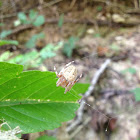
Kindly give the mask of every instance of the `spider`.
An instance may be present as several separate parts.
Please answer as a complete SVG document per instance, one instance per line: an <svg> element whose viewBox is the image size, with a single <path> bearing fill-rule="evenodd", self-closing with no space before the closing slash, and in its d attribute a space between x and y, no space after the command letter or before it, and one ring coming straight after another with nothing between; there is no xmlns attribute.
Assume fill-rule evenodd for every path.
<svg viewBox="0 0 140 140"><path fill-rule="evenodd" d="M58 78L59 78L56 84L57 86L61 86L61 87L65 88L65 92L64 93L68 92L73 86L73 85L81 79L82 75L82 73L79 77L78 79L77 76L77 70L75 66L73 65L71 65L74 61L71 62L65 65L64 69L63 67L62 69L59 73L56 71L56 67L54 65L54 70Z"/></svg>

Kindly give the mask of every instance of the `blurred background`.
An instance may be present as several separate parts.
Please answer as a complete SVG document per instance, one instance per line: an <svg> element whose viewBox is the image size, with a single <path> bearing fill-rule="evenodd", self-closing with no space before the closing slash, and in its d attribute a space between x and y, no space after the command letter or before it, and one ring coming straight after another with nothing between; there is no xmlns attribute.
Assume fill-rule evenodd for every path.
<svg viewBox="0 0 140 140"><path fill-rule="evenodd" d="M140 0L57 0L0 0L0 61L4 61L24 65L24 70L30 70L53 71L55 65L59 72L66 64L74 60L74 64L78 70L78 74L84 74L80 82L83 83L90 83L95 74L106 60L110 59L111 63L99 78L91 95L86 98L86 102L92 106L92 108L86 105L83 111L82 122L74 127L73 129L69 129L70 124L74 123L76 119L69 122L65 123L59 128L55 130L48 130L38 133L23 135L23 138L33 140L44 135L53 136L59 140L139 140L140 138L140 86Z"/></svg>

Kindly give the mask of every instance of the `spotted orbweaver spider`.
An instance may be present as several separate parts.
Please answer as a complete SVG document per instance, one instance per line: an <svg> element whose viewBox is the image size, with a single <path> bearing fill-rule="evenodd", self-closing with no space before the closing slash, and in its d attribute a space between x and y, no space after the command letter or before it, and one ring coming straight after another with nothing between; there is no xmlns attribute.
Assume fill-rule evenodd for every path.
<svg viewBox="0 0 140 140"><path fill-rule="evenodd" d="M56 70L56 68L54 65L54 70L58 78L59 78L56 84L57 86L61 86L61 87L65 88L65 92L64 93L68 92L73 86L73 85L81 79L82 75L82 73L79 77L78 79L77 76L77 70L75 66L73 65L71 65L74 61L71 62L65 65L63 69L58 73Z"/></svg>

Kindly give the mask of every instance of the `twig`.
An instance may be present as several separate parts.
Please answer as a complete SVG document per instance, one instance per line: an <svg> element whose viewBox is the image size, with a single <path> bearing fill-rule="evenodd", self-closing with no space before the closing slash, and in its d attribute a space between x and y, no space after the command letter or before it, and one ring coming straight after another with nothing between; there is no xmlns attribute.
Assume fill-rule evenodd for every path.
<svg viewBox="0 0 140 140"><path fill-rule="evenodd" d="M102 21L104 20L95 20L91 19L93 20L87 19L74 19L64 18L64 23L70 23L77 24L81 24L94 25L96 21L96 24L99 26L104 26L108 25L109 27L110 23L108 20ZM140 21L138 20L134 22L129 22L119 23L112 21L111 24L113 26L117 26L128 27L132 27L140 24ZM46 19L45 23L55 24L58 23L59 19L55 18L51 18L49 19L50 18Z"/></svg>
<svg viewBox="0 0 140 140"><path fill-rule="evenodd" d="M86 99L89 95L90 96L94 89L96 84L99 79L101 75L105 70L107 67L111 62L110 58L109 60L108 58L101 66L100 68L95 74L91 82L91 84L86 93L84 94L83 99L81 102L80 107L78 110L77 114L77 118L67 129L68 133L69 132L75 127L82 121L84 107L85 105L85 97Z"/></svg>
<svg viewBox="0 0 140 140"><path fill-rule="evenodd" d="M49 7L62 1L64 0L55 0L50 2L45 4L45 2L43 8L48 7Z"/></svg>
<svg viewBox="0 0 140 140"><path fill-rule="evenodd" d="M33 26L31 25L22 25L12 30L12 33L7 36L13 36L11 35L16 34L25 30L33 28Z"/></svg>

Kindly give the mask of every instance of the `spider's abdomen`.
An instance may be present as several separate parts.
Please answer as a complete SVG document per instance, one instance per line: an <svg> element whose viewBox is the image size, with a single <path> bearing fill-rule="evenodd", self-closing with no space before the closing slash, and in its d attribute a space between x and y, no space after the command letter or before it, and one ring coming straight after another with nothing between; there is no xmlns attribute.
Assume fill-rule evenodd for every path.
<svg viewBox="0 0 140 140"><path fill-rule="evenodd" d="M68 67L64 70L63 75L66 79L68 81L75 81L75 80L77 77L77 70L75 66L72 65Z"/></svg>

